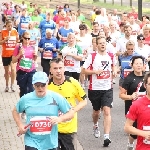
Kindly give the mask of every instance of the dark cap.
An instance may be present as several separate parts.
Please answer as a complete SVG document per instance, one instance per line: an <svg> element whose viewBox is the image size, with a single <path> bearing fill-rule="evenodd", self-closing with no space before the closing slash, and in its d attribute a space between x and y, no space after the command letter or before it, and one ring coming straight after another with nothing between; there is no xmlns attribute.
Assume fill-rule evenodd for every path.
<svg viewBox="0 0 150 150"><path fill-rule="evenodd" d="M145 40L144 36L141 34L137 36L137 40Z"/></svg>

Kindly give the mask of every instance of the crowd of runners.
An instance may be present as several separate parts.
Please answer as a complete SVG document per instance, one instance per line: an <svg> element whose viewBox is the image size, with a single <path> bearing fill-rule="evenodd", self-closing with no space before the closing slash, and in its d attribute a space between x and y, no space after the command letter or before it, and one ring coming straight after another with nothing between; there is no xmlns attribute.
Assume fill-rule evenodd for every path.
<svg viewBox="0 0 150 150"><path fill-rule="evenodd" d="M21 5L16 5L12 2L8 3L3 3L1 7L3 27L0 33L0 43L2 47L2 61L5 72L4 77L6 83L4 92L15 92L19 86L20 94L19 92L20 99L12 111L14 119L18 127L18 136L25 134L24 137L25 150L77 150L77 112L86 106L88 97L92 105L93 111L91 112L93 121L93 126L91 130L96 139L100 137L99 123L100 114L103 113L104 141L103 146L108 148L111 142L110 136L111 124L111 109L113 106L113 84L116 84L115 79L119 75L118 96L124 101L126 122L124 128L129 135L126 150L150 150L150 75L149 71L150 67L150 25L149 16L143 15L141 22L138 18L138 14L133 6L131 12L123 12L120 16L115 8L111 14L104 8L93 7L90 13L90 24L88 25L85 17L80 10L71 10L68 4L61 6L57 5L55 11L52 11L49 4L41 8L35 3L30 3L29 6L23 1ZM40 56L42 71L37 71L38 64L36 59ZM18 87L14 87L16 80ZM137 140L136 147L133 143ZM22 123L25 119L26 124ZM84 90L87 89L87 94Z"/></svg>

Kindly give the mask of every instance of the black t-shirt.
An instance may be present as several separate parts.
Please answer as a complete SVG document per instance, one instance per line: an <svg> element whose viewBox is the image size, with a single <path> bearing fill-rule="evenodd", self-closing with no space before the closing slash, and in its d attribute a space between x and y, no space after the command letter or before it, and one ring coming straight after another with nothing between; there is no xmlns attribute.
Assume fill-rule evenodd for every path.
<svg viewBox="0 0 150 150"><path fill-rule="evenodd" d="M92 37L98 37L99 35L99 33L96 35L92 33L91 32Z"/></svg>
<svg viewBox="0 0 150 150"><path fill-rule="evenodd" d="M133 73L135 72L131 72L124 80L123 85L122 83L122 88L123 88L127 91L127 95L131 95L135 92L136 92L138 85L140 82L143 82L144 76L145 75L144 72L142 76L137 76ZM143 84L142 85L140 88L139 92L145 92L146 90Z"/></svg>

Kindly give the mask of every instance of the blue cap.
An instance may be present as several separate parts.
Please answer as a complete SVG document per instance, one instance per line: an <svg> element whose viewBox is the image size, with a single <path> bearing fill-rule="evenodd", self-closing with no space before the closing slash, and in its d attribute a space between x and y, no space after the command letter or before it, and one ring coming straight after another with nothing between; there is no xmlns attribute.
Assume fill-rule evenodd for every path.
<svg viewBox="0 0 150 150"><path fill-rule="evenodd" d="M46 73L41 71L40 71L38 72L37 72L33 75L32 80L32 84L39 83L37 82L43 83L47 83L48 82L48 78Z"/></svg>

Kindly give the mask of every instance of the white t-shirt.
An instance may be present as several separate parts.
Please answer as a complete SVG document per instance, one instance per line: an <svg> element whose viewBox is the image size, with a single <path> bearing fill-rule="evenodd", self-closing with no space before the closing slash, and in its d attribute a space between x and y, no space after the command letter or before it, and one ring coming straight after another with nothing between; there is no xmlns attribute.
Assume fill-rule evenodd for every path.
<svg viewBox="0 0 150 150"><path fill-rule="evenodd" d="M132 35L136 37L137 37L137 36L140 31L140 26L139 25L135 23L136 24L131 25L130 23L130 25L132 28Z"/></svg>
<svg viewBox="0 0 150 150"><path fill-rule="evenodd" d="M96 15L95 21L96 23L97 21L101 28L102 27L103 29L103 26L108 25L109 25L108 19L107 16L104 17L100 15L98 15L97 17Z"/></svg>
<svg viewBox="0 0 150 150"><path fill-rule="evenodd" d="M27 4L25 4L23 5L22 3L20 7L23 9L26 9L27 8Z"/></svg>
<svg viewBox="0 0 150 150"><path fill-rule="evenodd" d="M74 72L80 73L81 72L80 61L75 60L72 56L65 56L69 53L73 53L74 54L82 57L83 56L81 51L76 46L72 47L65 46L61 51L62 53L62 57L63 55L64 61L65 71Z"/></svg>
<svg viewBox="0 0 150 150"><path fill-rule="evenodd" d="M69 25L72 30L76 33L79 33L80 32L79 28L80 22L78 21L74 21L76 22L69 22Z"/></svg>
<svg viewBox="0 0 150 150"><path fill-rule="evenodd" d="M92 66L91 70L97 70L102 69L105 71L100 75L93 74L92 73L91 78L89 85L89 89L92 90L107 90L111 89L112 85L112 80L111 73L112 69L111 68L112 62L111 58L108 54L104 55L99 55L101 54L97 53L93 61L93 65L92 62L92 56L93 55L89 54L83 65L83 68L87 69L91 66Z"/></svg>

